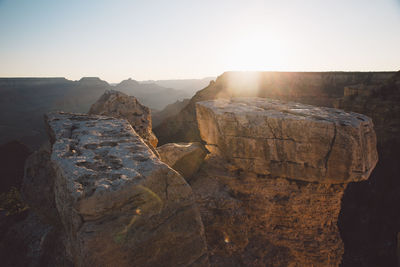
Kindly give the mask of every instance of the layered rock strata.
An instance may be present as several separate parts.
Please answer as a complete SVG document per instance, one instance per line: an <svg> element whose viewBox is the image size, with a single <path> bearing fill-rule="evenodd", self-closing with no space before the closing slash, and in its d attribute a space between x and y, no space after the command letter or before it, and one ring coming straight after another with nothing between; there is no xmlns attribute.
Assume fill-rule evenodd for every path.
<svg viewBox="0 0 400 267"><path fill-rule="evenodd" d="M89 114L94 114L126 119L127 119L134 129L146 142L156 148L158 142L157 138L152 131L152 126L151 113L149 108L143 105L133 96L129 96L121 92L113 90L107 90L99 99L97 102L92 105L89 111Z"/></svg>
<svg viewBox="0 0 400 267"><path fill-rule="evenodd" d="M200 171L193 179L191 184L201 211L203 222L205 226L211 264L215 266L339 266L343 252L343 246L337 226L337 221L343 193L348 183L367 179L377 162L376 139L371 119L363 115L329 108L320 108L301 104L256 98L239 98L235 99L198 102L196 107L198 123L201 137L211 152Z"/></svg>
<svg viewBox="0 0 400 267"><path fill-rule="evenodd" d="M52 146L51 161L55 172L54 191L55 201L65 233L67 253L76 266L207 266L208 262L203 227L198 210L195 205L191 188L179 174L160 161L126 121L102 116L62 113L51 113L45 118Z"/></svg>

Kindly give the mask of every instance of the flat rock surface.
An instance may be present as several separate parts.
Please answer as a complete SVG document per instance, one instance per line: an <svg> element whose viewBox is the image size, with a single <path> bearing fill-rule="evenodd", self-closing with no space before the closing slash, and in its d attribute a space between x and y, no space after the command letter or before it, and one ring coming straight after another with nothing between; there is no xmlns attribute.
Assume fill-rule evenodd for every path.
<svg viewBox="0 0 400 267"><path fill-rule="evenodd" d="M220 153L230 161L234 162L239 169L273 177L281 177L312 182L329 183L345 183L367 179L377 162L376 137L371 119L364 115L330 108L318 107L303 104L260 98L233 98L199 102L196 105L197 119L201 137L207 144L206 148L215 153Z"/></svg>
<svg viewBox="0 0 400 267"><path fill-rule="evenodd" d="M126 121L109 117L90 115L63 113L48 113L46 120L52 148L51 159L56 173L55 182L55 200L67 237L67 251L77 266L185 266L197 263L201 266L208 266L203 227L197 207L194 202L191 188L179 174L160 161Z"/></svg>

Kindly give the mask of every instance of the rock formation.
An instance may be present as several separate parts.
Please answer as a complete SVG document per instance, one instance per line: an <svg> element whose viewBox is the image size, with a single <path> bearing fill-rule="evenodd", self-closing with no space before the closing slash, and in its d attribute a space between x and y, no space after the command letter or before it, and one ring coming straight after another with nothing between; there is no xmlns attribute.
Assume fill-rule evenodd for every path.
<svg viewBox="0 0 400 267"><path fill-rule="evenodd" d="M198 141L193 143L172 143L166 144L157 148L161 160L165 163L170 166L188 180L190 180L190 177L196 172L197 172L203 161L206 155L206 151Z"/></svg>
<svg viewBox="0 0 400 267"><path fill-rule="evenodd" d="M197 118L201 137L211 152L200 170L192 179L191 183L204 223L211 264L215 266L338 266L342 259L343 247L337 224L343 193L348 183L367 179L377 161L376 140L371 119L363 115L327 108L319 108L307 105L256 98L242 98L240 99L207 101L197 103Z"/></svg>
<svg viewBox="0 0 400 267"><path fill-rule="evenodd" d="M56 205L64 228L65 242L67 253L76 266L207 266L208 262L202 222L194 201L191 188L179 174L160 161L143 142L127 121L109 117L63 113L51 113L45 118L52 147L51 162L55 171L54 192Z"/></svg>
<svg viewBox="0 0 400 267"><path fill-rule="evenodd" d="M133 96L129 96L121 92L113 90L107 90L100 98L97 102L92 105L89 111L89 114L93 114L109 116L119 118L127 119L137 133L145 140L154 147L156 148L158 141L156 137L152 131L152 125L150 109L140 104L138 100Z"/></svg>
<svg viewBox="0 0 400 267"><path fill-rule="evenodd" d="M197 106L197 115L201 137L207 144L207 148L212 151L216 147L230 161L243 170L265 175L276 176L306 181L333 184L364 180L368 178L377 161L376 138L371 119L363 115L326 108L321 108L294 103L283 103L279 101L260 98L239 98L230 100L219 100L199 102Z"/></svg>
<svg viewBox="0 0 400 267"><path fill-rule="evenodd" d="M256 96L328 107L333 107L366 115L372 118L377 137L377 145L380 160L368 180L360 183L350 183L345 192L342 203L342 208L339 218L339 226L342 238L345 244L345 252L343 260L343 267L362 266L393 266L397 265L396 238L397 234L400 230L400 218L397 205L400 201L400 182L398 178L400 171L400 165L398 161L400 154L400 71L395 72L265 72L249 73L225 72L207 87L196 93L187 106L177 115L167 119L153 130L157 136L160 144L175 142L192 142L201 140L198 129L195 108L196 102L214 99L242 96Z"/></svg>

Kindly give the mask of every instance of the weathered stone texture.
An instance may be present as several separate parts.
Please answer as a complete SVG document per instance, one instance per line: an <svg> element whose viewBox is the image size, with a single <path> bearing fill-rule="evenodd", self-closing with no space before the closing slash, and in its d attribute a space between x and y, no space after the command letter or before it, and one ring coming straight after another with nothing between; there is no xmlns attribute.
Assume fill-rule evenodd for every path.
<svg viewBox="0 0 400 267"><path fill-rule="evenodd" d="M199 206L205 228L211 266L336 266L340 263L343 252L343 246L337 226L337 219L340 209L340 205L345 185L341 184L332 185L306 182L281 178L260 177L253 173L238 172L233 170L230 165L219 158L211 156L198 174L193 177L192 188Z"/></svg>
<svg viewBox="0 0 400 267"><path fill-rule="evenodd" d="M60 113L49 113L46 120L52 147L51 160L55 170L55 201L65 230L67 251L76 266L186 266L197 263L201 266L206 266L208 262L203 228L199 213L193 199L191 188L179 174L160 161L143 142L127 121L101 116Z"/></svg>
<svg viewBox="0 0 400 267"><path fill-rule="evenodd" d="M238 99L197 102L197 117L201 136L211 153L207 158L201 169L193 178L191 184L197 200L205 227L210 259L212 266L338 266L341 262L343 247L337 224L343 192L349 182L367 179L377 161L376 140L372 122L367 116L326 108L318 108L307 105L256 98L236 98Z"/></svg>
<svg viewBox="0 0 400 267"><path fill-rule="evenodd" d="M230 100L222 99L197 103L197 118L202 139L207 142L208 147L217 147L225 157L244 170L266 175L270 175L313 182L328 183L343 183L367 179L377 162L376 137L371 119L361 114L349 113L336 109L316 107L302 104L257 98L238 98Z"/></svg>
<svg viewBox="0 0 400 267"><path fill-rule="evenodd" d="M197 172L203 162L206 155L206 152L201 143L197 142L191 143L169 143L164 145L157 148L161 160L168 165L178 172L188 180L193 174Z"/></svg>
<svg viewBox="0 0 400 267"><path fill-rule="evenodd" d="M97 102L92 105L89 111L89 114L94 114L126 119L127 119L134 129L138 135L142 137L145 141L156 148L158 141L152 130L152 126L151 113L149 108L143 105L133 96L129 96L121 92L113 90L107 90L99 99Z"/></svg>

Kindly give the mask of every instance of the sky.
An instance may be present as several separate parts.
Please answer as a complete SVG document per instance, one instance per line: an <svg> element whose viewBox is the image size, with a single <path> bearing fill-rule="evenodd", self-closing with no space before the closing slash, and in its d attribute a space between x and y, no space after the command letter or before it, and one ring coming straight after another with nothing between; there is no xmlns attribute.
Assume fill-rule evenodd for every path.
<svg viewBox="0 0 400 267"><path fill-rule="evenodd" d="M199 78L219 75L226 71L236 70L295 71L387 71L400 70L400 0L246 0L240 1L226 0L92 0L0 0L0 77L64 77L75 80L85 76L97 76L109 82L118 82L129 77L138 80Z"/></svg>

